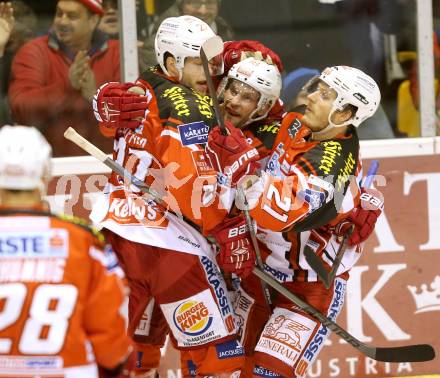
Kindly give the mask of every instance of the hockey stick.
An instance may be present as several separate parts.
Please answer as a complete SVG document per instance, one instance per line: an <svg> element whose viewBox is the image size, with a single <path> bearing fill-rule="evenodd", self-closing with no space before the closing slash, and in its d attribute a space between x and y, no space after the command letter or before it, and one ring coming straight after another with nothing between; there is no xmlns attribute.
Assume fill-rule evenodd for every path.
<svg viewBox="0 0 440 378"><path fill-rule="evenodd" d="M245 208L242 210L245 216L246 222L251 238L252 244L254 248L256 257L256 262L258 267L260 271L264 271L264 267L260 249L259 248L258 242L255 231L253 227L253 223L248 209L248 202L244 192L243 186L238 189L238 194L242 197L244 206ZM267 282L266 282L260 278L263 291L266 303L270 307L272 303L271 294Z"/></svg>
<svg viewBox="0 0 440 378"><path fill-rule="evenodd" d="M379 348L365 345L351 335L336 323L322 314L315 308L299 298L288 290L266 273L258 267L253 267L253 273L273 288L319 321L325 326L363 353L370 357L379 361L392 362L415 362L432 360L435 356L435 351L430 345L424 344L399 347L383 348ZM81 136L74 130L74 129L70 128L65 132L65 137L106 165L117 173L122 175L126 172L124 168L110 158L103 152L91 143ZM133 184L140 181L128 173L125 177L129 178ZM142 183L143 188L148 188L143 182Z"/></svg>
<svg viewBox="0 0 440 378"><path fill-rule="evenodd" d="M213 102L213 105L216 116L217 121L222 131L227 133L223 118L221 114L218 100L214 86L209 69L209 60L217 56L223 52L223 43L222 39L218 36L214 36L203 43L200 50L200 56L202 63L210 96Z"/></svg>
<svg viewBox="0 0 440 378"><path fill-rule="evenodd" d="M330 272L326 270L321 260L311 248L307 244L304 249L304 254L307 262L310 266L317 274L320 279L324 284L327 289L329 289L337 273L337 271L341 263L346 250L348 246L348 241L354 229L354 225L352 225L348 231L344 235L342 239L341 243L334 260ZM373 160L367 173L366 177L362 186L367 189L371 185L373 178L376 173L378 169L379 163L377 160Z"/></svg>
<svg viewBox="0 0 440 378"><path fill-rule="evenodd" d="M74 143L86 152L101 162L109 168L120 176L128 179L129 182L137 187L143 192L152 196L154 200L163 205L163 200L159 193L153 190L148 186L141 180L137 178L122 166L112 159L105 154L105 153L79 134L70 126L64 133L64 137Z"/></svg>
<svg viewBox="0 0 440 378"><path fill-rule="evenodd" d="M217 36L214 36L203 43L200 51L200 55L207 83L210 96L212 98L214 110L216 115L217 121L221 130L224 135L228 135L228 130L224 124L224 120L221 114L218 100L215 88L209 70L209 60L223 52L223 43L221 38ZM247 206L247 200L245 196L243 188L240 188L239 191L241 196L242 196L245 207L243 210L247 226L251 235L251 239L256 255L256 261L258 266L263 270L263 263L255 232L252 225L252 221ZM270 307L271 303L271 298L269 289L265 282L261 280L261 283L267 305Z"/></svg>
<svg viewBox="0 0 440 378"><path fill-rule="evenodd" d="M304 311L315 318L326 327L367 356L377 361L390 362L419 362L432 360L435 356L435 352L431 345L425 344L421 344L396 347L379 347L369 346L361 342L337 324L325 316L315 308L307 303L291 292L270 276L257 267L254 266L253 273L268 284L278 292L294 303Z"/></svg>

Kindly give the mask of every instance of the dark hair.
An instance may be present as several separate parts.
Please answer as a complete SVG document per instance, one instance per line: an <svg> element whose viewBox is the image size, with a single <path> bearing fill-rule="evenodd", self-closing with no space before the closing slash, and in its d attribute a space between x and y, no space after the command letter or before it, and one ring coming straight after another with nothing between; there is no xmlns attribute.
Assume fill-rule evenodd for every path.
<svg viewBox="0 0 440 378"><path fill-rule="evenodd" d="M358 109L359 108L354 105L350 104L346 104L341 111L342 112L348 111L347 110L351 112L351 115L350 120L355 118L356 113Z"/></svg>

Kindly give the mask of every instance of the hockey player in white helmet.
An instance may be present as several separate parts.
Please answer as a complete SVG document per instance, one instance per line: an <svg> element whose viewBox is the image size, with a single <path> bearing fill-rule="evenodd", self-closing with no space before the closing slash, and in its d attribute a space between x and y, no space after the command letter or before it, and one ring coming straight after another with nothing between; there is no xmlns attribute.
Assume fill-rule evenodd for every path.
<svg viewBox="0 0 440 378"><path fill-rule="evenodd" d="M104 130L115 132L114 159L150 185L158 185L158 176L163 180L158 191L166 192L169 208L166 212L154 203L142 201L136 187L124 188L123 178L112 173L101 200L93 209L92 220L103 227L126 271L131 287L129 309L129 333L137 343L140 359L136 374L146 374L157 367L159 355L157 346L161 344L166 330L146 335L136 329L148 304L163 314L174 346L189 353L199 375L207 375L238 372L242 363L243 355L235 338L236 328L232 307L214 258L214 247L203 237L221 223L227 214L230 206L229 197L221 195L217 181L217 173L208 162L204 150L209 130L217 124L210 98L204 94L208 91L200 55L201 45L215 35L206 23L190 15L165 19L159 27L156 37L155 49L158 66L143 73L135 83L109 83L99 90L94 99L95 114ZM222 59L214 58L208 63L212 75L222 73ZM239 238L246 246L250 244L246 234ZM224 350L221 359L215 350ZM246 162L245 166L251 163L256 157ZM252 145L244 150L253 151ZM139 205L143 210L136 210Z"/></svg>
<svg viewBox="0 0 440 378"><path fill-rule="evenodd" d="M349 271L359 258L363 242L371 233L384 203L375 192L362 197L370 205L365 209L360 205L362 192L360 186L362 172L356 128L375 113L380 101L380 91L373 79L358 69L344 66L326 68L310 88L305 114L289 113L284 116L260 176L254 176L252 186L245 188L250 214L258 226L258 238L266 272L327 316L334 320L341 310ZM242 279L235 308L236 314L243 322L241 340L248 356L253 356L253 376L304 377L319 353L328 334L324 326L280 296L273 296L271 308L267 306L260 284L253 275ZM304 258L304 248L310 247L330 270L340 244L338 237L344 234L353 223L355 227L349 239L349 244L333 285L328 290ZM214 129L208 141L207 148L219 164L219 170L226 174L230 159L236 156L236 151L230 152L231 139ZM239 127L247 122L239 111L228 111L228 115ZM249 72L240 79L245 82L250 77ZM243 201L237 201L237 206L243 209ZM251 99L256 103L260 99L256 96Z"/></svg>
<svg viewBox="0 0 440 378"><path fill-rule="evenodd" d="M52 149L45 139L37 129L23 126L12 126L6 125L0 129L0 204L22 207L37 204L43 204L42 198L46 193L47 186L51 176L51 163Z"/></svg>
<svg viewBox="0 0 440 378"><path fill-rule="evenodd" d="M6 125L0 129L0 294L4 307L3 314L10 314L0 330L2 344L0 360L2 367L1 372L9 376L54 376L98 378L98 366L103 369L104 376L118 376L132 349L131 342L126 333L125 320L119 311L126 298L126 289L122 270L115 264L116 258L109 250L104 254L102 239L86 225L60 215L52 215L43 199L50 178L52 148L38 130L32 127ZM17 364L16 360L38 360L38 364ZM110 271L102 262L108 259L113 263ZM40 337L43 332L48 337ZM50 306L53 301L57 306ZM13 308L13 312L5 310Z"/></svg>
<svg viewBox="0 0 440 378"><path fill-rule="evenodd" d="M327 135L340 132L342 128L352 124L356 128L365 120L373 115L376 111L379 105L381 97L379 88L373 79L358 69L346 66L336 66L324 70L318 78L310 83L307 90L312 93L316 93L319 88L324 88L328 87L328 93L330 97L336 97L329 112L326 120L322 121L318 120L312 115L312 111L314 100L314 96L309 96L309 104L303 118L303 122L307 123L314 133L314 139L321 139ZM339 117L342 113L346 114L344 118ZM326 123L326 127L322 127L322 122Z"/></svg>
<svg viewBox="0 0 440 378"><path fill-rule="evenodd" d="M164 73L168 76L176 78L182 84L203 94L207 94L208 90L202 64L200 57L200 49L203 43L216 35L209 26L202 21L192 16L182 16L169 18L163 21L158 30L155 39L155 52L158 63ZM211 75L216 76L223 73L223 61L221 55L210 59L209 66Z"/></svg>
<svg viewBox="0 0 440 378"><path fill-rule="evenodd" d="M235 126L241 128L253 122L264 119L280 97L281 85L281 76L276 66L254 58L250 57L232 66L227 75L227 79L220 91L220 96L223 100L222 108L225 120L230 122Z"/></svg>

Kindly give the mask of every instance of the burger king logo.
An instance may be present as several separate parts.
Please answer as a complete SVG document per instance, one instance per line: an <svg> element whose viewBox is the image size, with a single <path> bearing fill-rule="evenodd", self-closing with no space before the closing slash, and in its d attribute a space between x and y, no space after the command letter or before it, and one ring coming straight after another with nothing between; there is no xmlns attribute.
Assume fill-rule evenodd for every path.
<svg viewBox="0 0 440 378"><path fill-rule="evenodd" d="M177 328L183 333L190 336L196 336L202 334L211 326L213 319L210 315L208 309L204 303L199 301L191 300L181 304L175 309L174 314L174 323Z"/></svg>

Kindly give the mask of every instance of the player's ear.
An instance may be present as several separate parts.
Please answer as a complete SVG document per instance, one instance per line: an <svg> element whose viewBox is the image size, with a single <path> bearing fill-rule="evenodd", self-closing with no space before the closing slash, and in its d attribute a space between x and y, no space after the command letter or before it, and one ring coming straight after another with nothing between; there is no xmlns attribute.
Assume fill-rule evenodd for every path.
<svg viewBox="0 0 440 378"><path fill-rule="evenodd" d="M343 110L339 110L333 113L332 120L336 125L341 124L351 119L354 115L356 110L354 107L350 106L346 106Z"/></svg>
<svg viewBox="0 0 440 378"><path fill-rule="evenodd" d="M176 66L176 61L174 57L170 55L165 59L165 66L170 76L175 77L179 77L179 72Z"/></svg>

